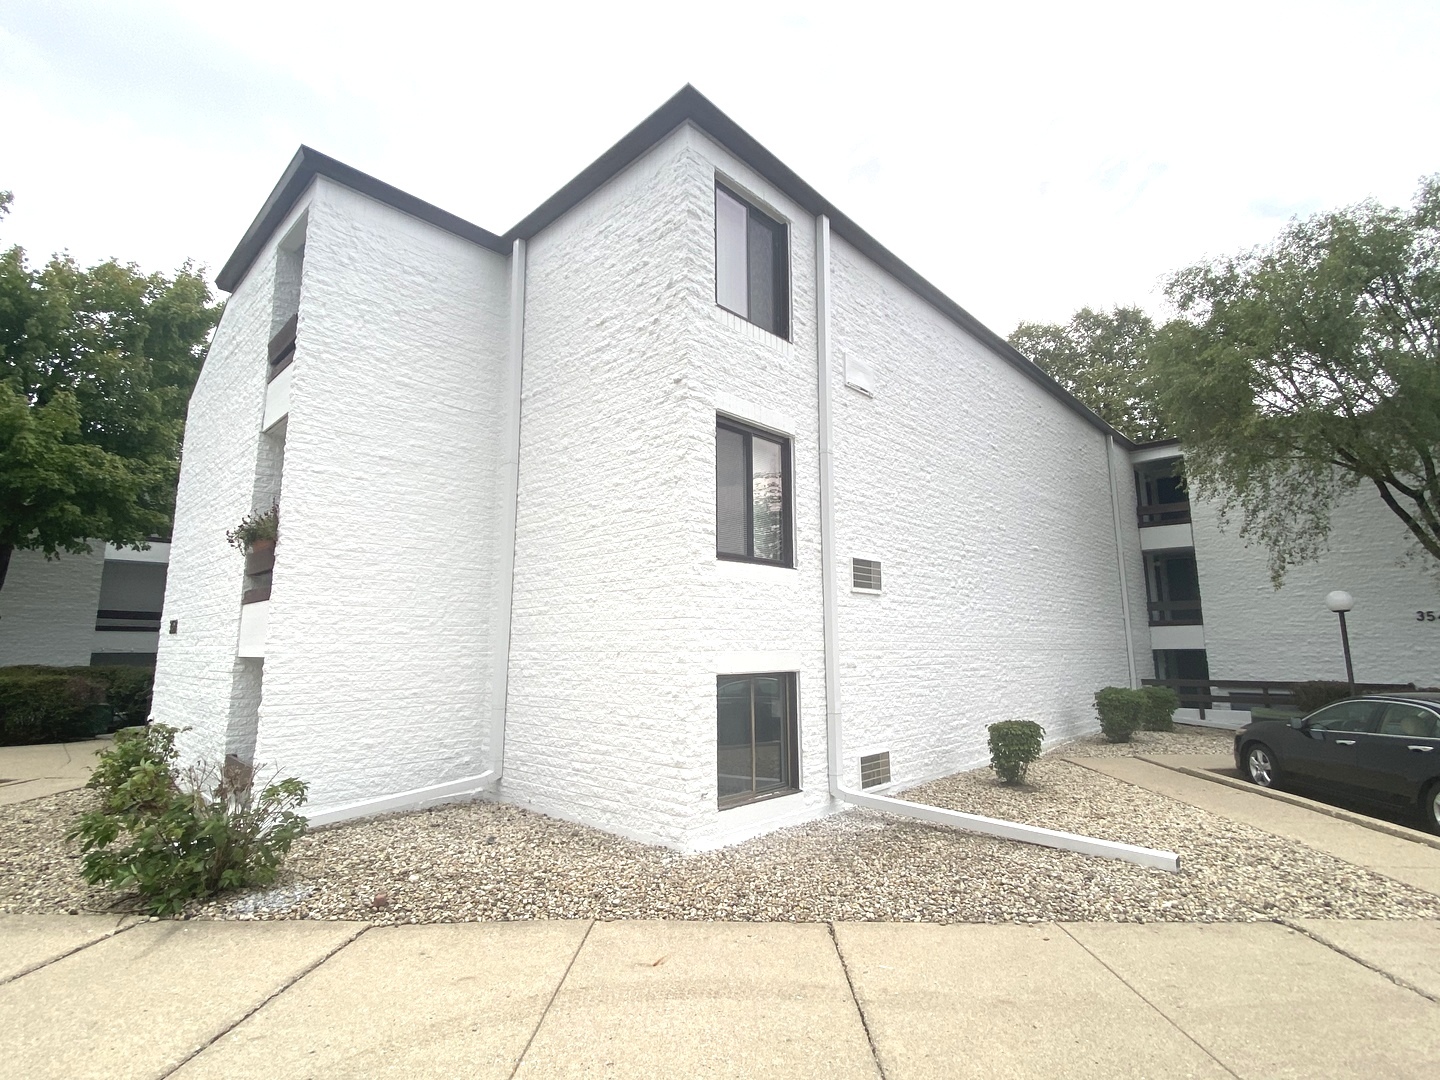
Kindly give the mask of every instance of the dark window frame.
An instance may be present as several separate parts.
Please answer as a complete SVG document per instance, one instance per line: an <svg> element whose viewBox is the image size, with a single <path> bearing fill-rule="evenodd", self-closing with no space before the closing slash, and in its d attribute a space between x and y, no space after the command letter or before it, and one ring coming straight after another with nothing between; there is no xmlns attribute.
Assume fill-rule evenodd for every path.
<svg viewBox="0 0 1440 1080"><path fill-rule="evenodd" d="M771 671L767 672L717 674L716 681L717 736L716 741L717 765L717 809L721 811L800 793L800 737L798 717L798 673L791 671ZM719 694L722 683L743 679L750 682L751 704L752 790L727 796L719 795ZM761 791L754 791L754 715L755 681L764 678L778 678L784 683L787 714L782 725L782 757L786 783L780 787Z"/></svg>
<svg viewBox="0 0 1440 1080"><path fill-rule="evenodd" d="M792 341L792 317L791 230L789 222L756 205L755 200L717 178L714 185L716 193L723 193L743 206L746 210L747 238L751 216L758 216L765 225L777 233L784 247L776 261L775 270L781 279L776 282L777 301L776 312L777 326L771 327L757 321L748 314L735 311L720 301L719 259L720 255L720 215L716 204L713 227L715 284L715 302L718 307L785 341ZM750 267L747 259L746 272L746 285L747 297L751 295Z"/></svg>
<svg viewBox="0 0 1440 1080"><path fill-rule="evenodd" d="M719 462L717 449L716 476L716 555L717 559L794 569L792 439L788 436L757 427L716 414L716 428L728 430L744 437L744 454L745 474L752 486L745 501L745 533L747 554L720 551L719 544ZM753 487L753 441L757 437L780 444L781 449L782 511L781 515L782 553L780 560L754 556Z"/></svg>

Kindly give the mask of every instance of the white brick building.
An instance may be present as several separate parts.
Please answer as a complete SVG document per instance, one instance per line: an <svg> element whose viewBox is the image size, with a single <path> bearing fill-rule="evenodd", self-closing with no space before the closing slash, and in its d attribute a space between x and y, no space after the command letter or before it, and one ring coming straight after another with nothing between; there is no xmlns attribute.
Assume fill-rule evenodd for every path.
<svg viewBox="0 0 1440 1080"><path fill-rule="evenodd" d="M303 147L217 280L231 295L191 403L158 665L154 718L191 729L190 750L252 758L306 779L320 820L490 790L495 797L676 848L712 846L834 809L829 772L848 788L885 778L897 787L984 761L987 723L1033 717L1057 740L1093 727L1093 690L1152 676L1144 566L1128 442L866 234L689 87L503 237L497 236ZM248 577L224 532L277 498L283 510L273 574ZM1328 612L1317 623L1316 668L1333 633Z"/></svg>

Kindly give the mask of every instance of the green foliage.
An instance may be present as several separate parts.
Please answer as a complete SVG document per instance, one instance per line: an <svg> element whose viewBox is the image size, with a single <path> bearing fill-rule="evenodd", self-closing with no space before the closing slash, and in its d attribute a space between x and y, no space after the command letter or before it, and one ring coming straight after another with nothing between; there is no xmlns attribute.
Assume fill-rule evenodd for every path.
<svg viewBox="0 0 1440 1080"><path fill-rule="evenodd" d="M1008 342L1047 372L1076 397L1118 430L1138 441L1161 439L1168 434L1157 399L1156 389L1147 374L1148 349L1156 334L1153 322L1140 308L1118 307L1108 312L1098 312L1086 307L1077 312L1068 324L1021 323L1009 336Z"/></svg>
<svg viewBox="0 0 1440 1080"><path fill-rule="evenodd" d="M1316 680L1293 684L1293 703L1305 716L1325 706L1350 697L1349 684L1342 682Z"/></svg>
<svg viewBox="0 0 1440 1080"><path fill-rule="evenodd" d="M171 278L111 260L83 270L68 256L54 255L43 268L31 268L19 246L0 253L0 587L12 549L38 549L49 555L89 552L91 539L133 546L169 532L186 404L199 370L205 345L220 313L200 272L187 263Z"/></svg>
<svg viewBox="0 0 1440 1080"><path fill-rule="evenodd" d="M1096 692L1094 697L1103 735L1112 743L1129 742L1133 732L1142 728L1147 706L1147 699L1141 691L1127 688L1107 687Z"/></svg>
<svg viewBox="0 0 1440 1080"><path fill-rule="evenodd" d="M257 540L278 540L278 520L279 514L278 503L272 503L271 508L263 512L246 515L234 529L226 533L227 542L232 546L248 553Z"/></svg>
<svg viewBox="0 0 1440 1080"><path fill-rule="evenodd" d="M1142 715L1142 725L1144 730L1165 732L1174 731L1173 713L1179 708L1179 696L1173 688L1160 686L1145 686L1138 692L1144 697L1144 709Z"/></svg>
<svg viewBox="0 0 1440 1080"><path fill-rule="evenodd" d="M147 723L150 715L154 677L154 669L149 667L121 665L100 665L89 668L105 681L105 701L114 714L112 726L141 726Z"/></svg>
<svg viewBox="0 0 1440 1080"><path fill-rule="evenodd" d="M1002 783L1011 784L1023 782L1029 764L1040 757L1045 732L1041 726L1031 721L1006 721L988 725L991 765Z"/></svg>
<svg viewBox="0 0 1440 1080"><path fill-rule="evenodd" d="M110 720L110 710L105 706L105 678L88 668L47 668L35 666L0 667L0 745L16 745L84 740L104 732Z"/></svg>
<svg viewBox="0 0 1440 1080"><path fill-rule="evenodd" d="M1159 388L1162 411L1185 447L1187 478L1193 490L1218 504L1227 517L1239 512L1241 537L1267 547L1272 581L1278 588L1290 567L1315 559L1326 547L1336 500L1363 485L1374 490L1406 528L1423 559L1440 561L1440 215L1440 175L1425 179L1411 211L1367 203L1294 221L1273 244L1241 255L1200 264L1173 275L1166 292L1182 316L1160 330L1151 348L1150 381Z"/></svg>
<svg viewBox="0 0 1440 1080"><path fill-rule="evenodd" d="M178 913L192 900L234 888L272 882L289 847L305 830L305 820L293 812L306 801L306 784L292 777L266 786L257 793L253 768L231 757L220 769L199 768L182 778L176 775L175 729L161 725L118 732L114 749L101 754L89 784L98 794L98 807L82 816L71 836L81 841L83 875L88 882L138 892L144 909L155 915Z"/></svg>

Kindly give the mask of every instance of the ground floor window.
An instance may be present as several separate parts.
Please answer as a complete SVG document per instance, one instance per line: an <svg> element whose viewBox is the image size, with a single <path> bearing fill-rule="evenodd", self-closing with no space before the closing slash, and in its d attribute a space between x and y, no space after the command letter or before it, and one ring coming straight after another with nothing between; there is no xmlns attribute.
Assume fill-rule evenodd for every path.
<svg viewBox="0 0 1440 1080"><path fill-rule="evenodd" d="M722 809L759 799L799 790L796 726L796 684L793 672L738 675L722 675L717 678L717 775L718 805Z"/></svg>

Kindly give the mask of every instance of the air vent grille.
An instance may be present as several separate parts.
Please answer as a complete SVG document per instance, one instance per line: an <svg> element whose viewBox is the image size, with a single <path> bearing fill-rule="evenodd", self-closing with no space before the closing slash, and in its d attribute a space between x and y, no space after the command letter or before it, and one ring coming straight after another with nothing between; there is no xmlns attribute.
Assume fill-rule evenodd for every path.
<svg viewBox="0 0 1440 1080"><path fill-rule="evenodd" d="M866 788L888 784L891 779L890 758L889 751L860 757L861 773L861 788Z"/></svg>
<svg viewBox="0 0 1440 1080"><path fill-rule="evenodd" d="M881 565L879 561L856 558L852 560L852 587L856 589L879 592L881 588Z"/></svg>

